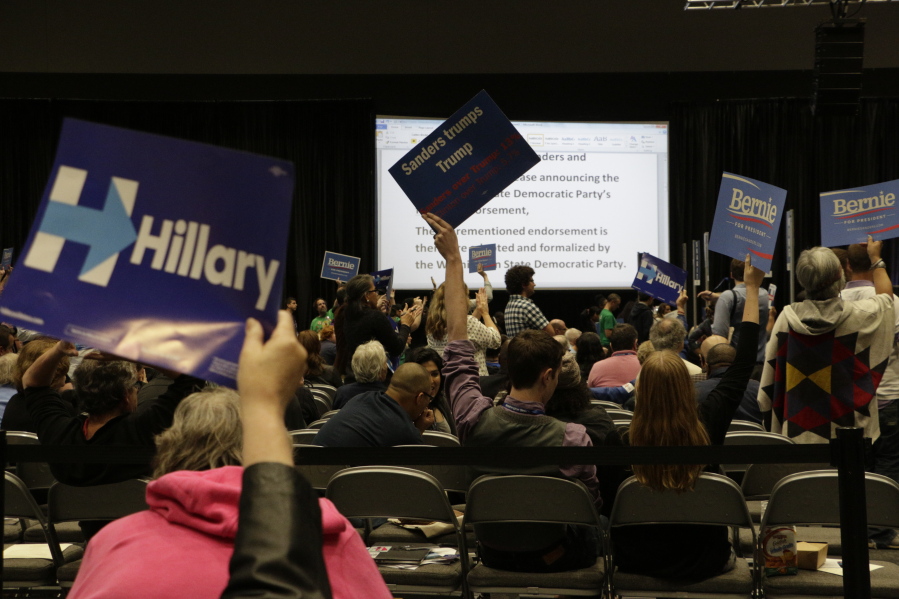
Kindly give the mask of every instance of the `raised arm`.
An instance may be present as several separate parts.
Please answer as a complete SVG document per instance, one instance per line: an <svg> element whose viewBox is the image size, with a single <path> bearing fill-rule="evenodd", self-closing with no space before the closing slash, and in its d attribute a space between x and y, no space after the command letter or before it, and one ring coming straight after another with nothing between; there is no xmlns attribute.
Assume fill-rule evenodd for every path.
<svg viewBox="0 0 899 599"><path fill-rule="evenodd" d="M878 294L887 294L892 295L893 291L892 285L884 263L881 256L883 241L874 241L873 236L869 235L868 242L861 245L865 245L872 265L873 275L873 279L875 290Z"/></svg>
<svg viewBox="0 0 899 599"><path fill-rule="evenodd" d="M468 339L467 326L468 302L463 279L463 264L455 231L451 226L438 216L432 213L422 215L435 232L435 245L446 262L445 289L445 299L447 326L447 341L462 340Z"/></svg>
<svg viewBox="0 0 899 599"><path fill-rule="evenodd" d="M40 356L28 369L23 376L22 382L23 388L36 387L49 387L53 381L57 367L62 359L68 356L73 357L79 356L77 350L72 343L65 341L59 341L54 347Z"/></svg>

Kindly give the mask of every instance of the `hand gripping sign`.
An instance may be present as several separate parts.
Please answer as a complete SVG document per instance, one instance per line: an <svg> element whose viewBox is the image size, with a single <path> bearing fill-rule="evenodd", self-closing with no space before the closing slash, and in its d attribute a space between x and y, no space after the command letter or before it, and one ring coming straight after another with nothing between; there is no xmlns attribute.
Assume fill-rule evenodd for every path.
<svg viewBox="0 0 899 599"><path fill-rule="evenodd" d="M666 303L674 305L685 286L687 278L686 271L648 253L642 253L640 263L632 288L649 295Z"/></svg>
<svg viewBox="0 0 899 599"><path fill-rule="evenodd" d="M63 338L130 359L185 373L233 387L246 317L256 317L268 331L275 325L282 288L294 174L293 165L285 161L207 145L74 120L65 119L53 169L15 277L0 300L3 319L51 336Z"/></svg>

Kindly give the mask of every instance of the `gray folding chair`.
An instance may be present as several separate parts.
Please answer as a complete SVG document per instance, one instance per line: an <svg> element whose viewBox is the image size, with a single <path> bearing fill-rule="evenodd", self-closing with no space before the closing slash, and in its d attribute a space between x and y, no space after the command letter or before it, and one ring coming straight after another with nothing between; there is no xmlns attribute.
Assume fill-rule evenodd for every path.
<svg viewBox="0 0 899 599"><path fill-rule="evenodd" d="M741 482L741 487L754 522L761 522L763 510L763 502L766 504L775 485L782 479L792 474L803 472L832 470L823 464L799 464L752 464L748 466Z"/></svg>
<svg viewBox="0 0 899 599"><path fill-rule="evenodd" d="M313 445L313 440L319 431L316 429L301 429L299 430L289 431L289 435L291 436L293 445Z"/></svg>
<svg viewBox="0 0 899 599"><path fill-rule="evenodd" d="M783 435L757 430L750 431L728 431L725 437L724 445L794 445L794 440ZM721 467L723 471L729 475L732 473L745 472L749 465L744 463L742 464L722 464Z"/></svg>
<svg viewBox="0 0 899 599"><path fill-rule="evenodd" d="M422 443L426 445L430 445L438 447L460 447L461 444L458 438L454 435L447 433L427 430L422 433Z"/></svg>
<svg viewBox="0 0 899 599"><path fill-rule="evenodd" d="M584 485L579 481L553 477L518 475L499 476L485 475L475 480L469 490L464 523L474 525L479 541L498 547L513 545L524 551L542 549L561 539L567 525L596 526L607 556L608 544L591 495ZM578 570L553 573L537 573L504 571L479 564L473 567L468 576L469 587L473 593L502 593L546 595L587 596L601 595L604 589L606 567L604 558L598 558L593 566Z"/></svg>
<svg viewBox="0 0 899 599"><path fill-rule="evenodd" d="M763 432L765 431L764 427L760 424L751 421L739 420L732 420L727 432L736 432L747 431L752 432L756 431Z"/></svg>
<svg viewBox="0 0 899 599"><path fill-rule="evenodd" d="M327 419L319 419L307 425L307 429L314 429L316 430L321 428L327 421Z"/></svg>
<svg viewBox="0 0 899 599"><path fill-rule="evenodd" d="M147 509L146 498L147 480L132 479L117 483L80 487L56 483L50 489L48 499L48 516L51 539L58 540L54 527L56 523L80 521L111 521ZM79 559L65 564L56 570L56 576L61 587L68 588L72 586L81 563Z"/></svg>
<svg viewBox="0 0 899 599"><path fill-rule="evenodd" d="M838 474L835 470L791 474L775 485L762 521L762 530L769 526L793 525L840 524L838 496ZM843 597L843 578L819 571L800 570L796 576L764 577L763 588L767 597ZM872 473L865 473L865 486L868 525L899 528L899 484L884 476ZM871 588L871 598L899 597L899 564L879 561L870 561L874 565L884 566L870 572Z"/></svg>
<svg viewBox="0 0 899 599"><path fill-rule="evenodd" d="M607 409L621 410L622 406L611 401L605 400L592 399L590 403L595 406L604 407L602 408Z"/></svg>
<svg viewBox="0 0 899 599"><path fill-rule="evenodd" d="M320 491L324 491L327 487L328 481L338 472L347 468L347 465L304 464L295 464L296 470L302 474L309 482L313 489ZM307 444L294 444L293 447L295 457L300 452L312 450L312 451L321 450L321 447Z"/></svg>
<svg viewBox="0 0 899 599"><path fill-rule="evenodd" d="M619 421L630 422L633 417L633 412L626 410L622 409L619 407L616 409L606 409L606 413L615 421Z"/></svg>
<svg viewBox="0 0 899 599"><path fill-rule="evenodd" d="M425 565L413 570L379 569L391 593L430 594L452 594L459 593L464 597L470 597L465 578L468 571L468 551L464 535L439 481L426 473L406 468L381 466L369 466L345 469L334 476L327 487L326 496L344 516L352 518L409 518L450 523L454 527L457 538L460 560L451 565Z"/></svg>
<svg viewBox="0 0 899 599"><path fill-rule="evenodd" d="M320 418L326 420L338 413L341 410L337 409L339 410L331 410L321 415Z"/></svg>
<svg viewBox="0 0 899 599"><path fill-rule="evenodd" d="M612 529L612 561L614 566L615 551L614 544L615 528L634 525L663 524L688 524L747 528L755 541L756 534L741 491L734 481L724 475L702 473L692 491L680 493L652 491L632 476L622 483L616 496L610 519ZM741 557L737 557L735 568L729 572L700 581L685 581L614 571L611 578L613 593L624 596L653 597L683 597L746 598L751 597L759 579L756 565ZM678 547L672 546L671 551L676 552Z"/></svg>
<svg viewBox="0 0 899 599"><path fill-rule="evenodd" d="M56 570L68 561L82 558L83 548L76 546L68 547L64 553L51 535L48 520L23 482L12 473L5 472L5 489L4 516L37 520L44 534L42 541L34 545L49 546L50 559L34 558L3 558L3 588L25 588L47 586L56 586Z"/></svg>
<svg viewBox="0 0 899 599"><path fill-rule="evenodd" d="M327 397L331 404L336 396L337 388L331 385L325 384L313 383L307 383L306 386L310 391L319 391L324 393Z"/></svg>
<svg viewBox="0 0 899 599"><path fill-rule="evenodd" d="M313 398L319 417L332 410L332 400L323 389L316 388L308 388Z"/></svg>

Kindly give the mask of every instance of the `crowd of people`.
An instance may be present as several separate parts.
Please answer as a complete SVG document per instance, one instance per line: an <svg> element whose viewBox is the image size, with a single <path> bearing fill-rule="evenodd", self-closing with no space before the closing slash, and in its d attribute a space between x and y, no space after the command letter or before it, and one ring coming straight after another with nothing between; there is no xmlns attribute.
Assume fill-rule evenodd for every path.
<svg viewBox="0 0 899 599"><path fill-rule="evenodd" d="M319 554L304 582L330 596L352 597L364 584L366 595L390 597L355 530L326 499L318 499L292 472L263 462L292 463L287 431L303 428L319 415L308 388L334 387L333 414L320 428L312 443L327 447L381 447L422 444L425 430L451 434L467 447L551 447L721 445L733 419L753 421L800 443L827 443L838 426L859 426L873 442L874 469L899 481L899 345L899 311L877 240L841 251L815 247L802 253L794 271L805 297L776 314L749 255L730 264L731 290L699 294L710 304L706 320L689 325L684 292L672 308L640 293L629 305L616 292L599 298L579 315L578 330L545 315L534 300L536 272L528 266L514 266L504 274L508 300L504 311L491 313L492 285L482 269L483 287L470 291L463 279L463 262L454 229L435 215L426 214L437 250L445 260L444 281L429 296L400 302L379 294L370 275L358 275L339 287L334 302L316 297L309 327L298 325L296 298L287 298L270 342L264 343L258 322L249 321L236 393L179 373L154 369L0 324L0 401L4 429L33 431L46 445L127 445L157 448L153 465L50 464L57 481L88 486L147 476L149 511L112 523L83 523L89 545L72 597L149 597L188 592L192 596L218 596L226 586L235 593L257 574L252 553L237 552L227 568L240 527L268 529L263 509L291 512L290 495L305 506L307 519L285 516L286 529L306 536ZM653 525L612 531L618 567L625 571L674 578L700 579L733 568L735 557L724 528ZM471 474L536 474L577 479L586 485L600 514L608 515L619 483L631 474L654 491L688 492L708 465L610 467L587 464L557 466L473 466ZM479 542L479 558L490 567L516 571L567 571L591 565L602 551L598 529L571 527L515 546ZM170 571L170 577L135 576L120 563L146 556L161 537L177 549L151 562ZM270 479L290 490L282 495L241 501L241 487L269 485ZM592 399L607 399L633 412L630 424L623 427ZM871 530L871 546L899 549L896 530ZM204 551L203 576L188 557L193 551ZM287 538L279 550L300 551Z"/></svg>

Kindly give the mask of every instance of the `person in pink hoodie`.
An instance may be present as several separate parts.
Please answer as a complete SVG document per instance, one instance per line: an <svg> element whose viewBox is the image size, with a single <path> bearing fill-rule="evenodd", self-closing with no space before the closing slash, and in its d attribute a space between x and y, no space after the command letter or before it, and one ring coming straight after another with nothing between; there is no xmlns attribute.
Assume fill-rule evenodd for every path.
<svg viewBox="0 0 899 599"><path fill-rule="evenodd" d="M241 431L239 398L235 392L222 388L196 393L184 399L176 410L172 427L157 437L157 455L153 480L147 487L148 510L115 521L103 528L89 543L75 583L69 595L70 599L158 599L162 597L189 597L193 599L218 599L228 582L229 566L237 530L243 468L237 465L241 460ZM391 599L391 595L357 532L327 499L320 499L323 541L322 549L333 599Z"/></svg>

